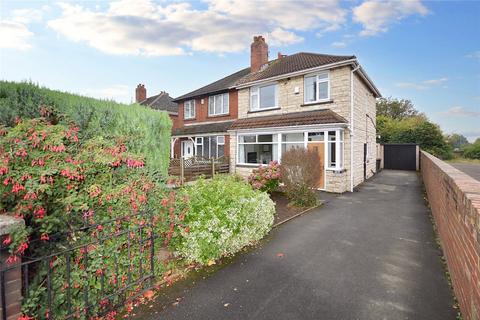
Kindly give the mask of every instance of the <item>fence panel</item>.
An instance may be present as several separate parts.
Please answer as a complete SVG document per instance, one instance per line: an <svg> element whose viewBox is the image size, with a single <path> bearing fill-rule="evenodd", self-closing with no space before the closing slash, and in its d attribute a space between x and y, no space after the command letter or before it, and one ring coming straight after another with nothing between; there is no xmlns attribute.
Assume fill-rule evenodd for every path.
<svg viewBox="0 0 480 320"><path fill-rule="evenodd" d="M211 178L215 174L229 173L229 161L228 157L222 157L213 159L201 157L192 157L187 159L181 158L174 158L170 160L169 173L170 175L179 177L181 181L192 181L196 179L201 176L204 176L206 178ZM183 164L183 176L182 173L182 162Z"/></svg>

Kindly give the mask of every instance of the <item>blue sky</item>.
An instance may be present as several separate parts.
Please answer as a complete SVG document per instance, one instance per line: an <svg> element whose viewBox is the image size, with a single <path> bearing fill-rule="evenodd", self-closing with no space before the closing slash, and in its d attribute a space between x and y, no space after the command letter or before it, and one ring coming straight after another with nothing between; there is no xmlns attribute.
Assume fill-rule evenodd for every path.
<svg viewBox="0 0 480 320"><path fill-rule="evenodd" d="M291 1L209 0L196 2L139 0L103 1L0 1L0 78L6 80L31 80L47 87L130 103L133 98L136 84L145 83L149 96L165 90L175 97L249 65L249 45L253 36L259 34L266 36L272 59L279 52L290 54L301 51L336 54L356 55L384 96L410 99L420 111L424 112L447 133L458 132L473 140L480 135L480 1L378 1L374 0L354 1Z"/></svg>

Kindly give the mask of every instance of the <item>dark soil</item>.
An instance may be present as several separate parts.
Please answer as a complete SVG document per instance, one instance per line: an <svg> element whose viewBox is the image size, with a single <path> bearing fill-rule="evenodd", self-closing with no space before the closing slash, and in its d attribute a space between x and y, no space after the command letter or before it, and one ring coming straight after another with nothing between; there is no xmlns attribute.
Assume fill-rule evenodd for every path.
<svg viewBox="0 0 480 320"><path fill-rule="evenodd" d="M297 207L289 205L289 201L285 194L281 192L273 192L270 196L275 203L276 207L275 219L274 220L274 225L280 223L305 210L306 208Z"/></svg>

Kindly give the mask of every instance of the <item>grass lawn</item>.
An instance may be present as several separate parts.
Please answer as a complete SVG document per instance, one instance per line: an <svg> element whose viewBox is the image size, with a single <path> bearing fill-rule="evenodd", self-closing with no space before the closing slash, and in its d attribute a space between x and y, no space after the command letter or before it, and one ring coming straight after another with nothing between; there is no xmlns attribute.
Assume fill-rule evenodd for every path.
<svg viewBox="0 0 480 320"><path fill-rule="evenodd" d="M458 158L450 159L452 160L448 160L445 162L452 163L465 163L476 164L480 164L480 159L471 159L459 157Z"/></svg>

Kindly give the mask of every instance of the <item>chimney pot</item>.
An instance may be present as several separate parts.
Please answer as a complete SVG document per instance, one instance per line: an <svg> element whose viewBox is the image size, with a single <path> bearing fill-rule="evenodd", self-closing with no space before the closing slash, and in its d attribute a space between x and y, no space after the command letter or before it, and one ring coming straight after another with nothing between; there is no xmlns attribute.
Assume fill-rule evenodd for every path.
<svg viewBox="0 0 480 320"><path fill-rule="evenodd" d="M262 66L268 63L268 46L263 36L259 35L253 37L253 42L251 45L251 72L256 72L261 70Z"/></svg>
<svg viewBox="0 0 480 320"><path fill-rule="evenodd" d="M146 89L144 84L138 84L136 90L135 89L136 102L139 103L145 100L146 98L147 92L146 94Z"/></svg>

